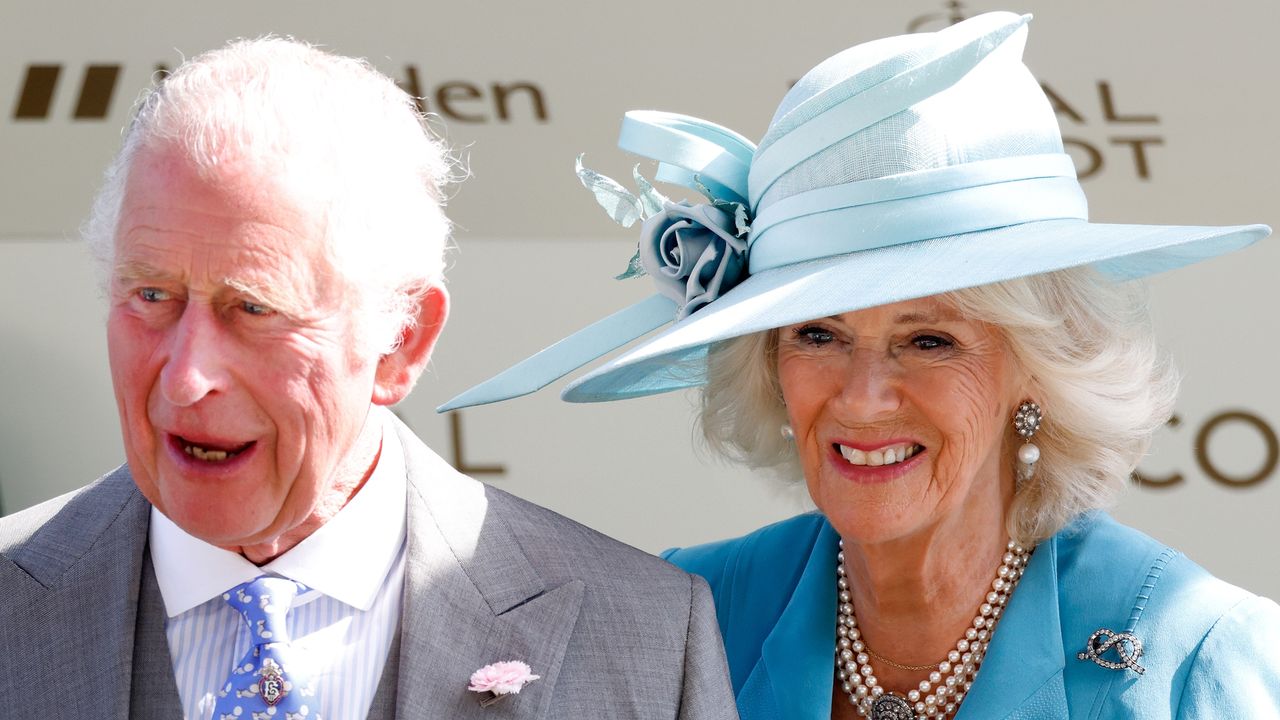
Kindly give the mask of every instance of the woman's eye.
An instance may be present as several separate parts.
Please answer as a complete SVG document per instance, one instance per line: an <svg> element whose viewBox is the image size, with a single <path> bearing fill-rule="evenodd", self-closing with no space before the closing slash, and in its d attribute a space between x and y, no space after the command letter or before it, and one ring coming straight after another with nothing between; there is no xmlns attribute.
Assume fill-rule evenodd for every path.
<svg viewBox="0 0 1280 720"><path fill-rule="evenodd" d="M142 288L138 293L138 297L145 302L150 303L161 302L170 298L168 293L157 288Z"/></svg>
<svg viewBox="0 0 1280 720"><path fill-rule="evenodd" d="M943 337L936 335L923 334L917 336L912 339L912 343L920 350L935 350L950 347L953 343L949 340Z"/></svg>
<svg viewBox="0 0 1280 720"><path fill-rule="evenodd" d="M821 327L815 326L803 326L794 331L795 336L802 341L815 346L822 346L835 341L835 334Z"/></svg>

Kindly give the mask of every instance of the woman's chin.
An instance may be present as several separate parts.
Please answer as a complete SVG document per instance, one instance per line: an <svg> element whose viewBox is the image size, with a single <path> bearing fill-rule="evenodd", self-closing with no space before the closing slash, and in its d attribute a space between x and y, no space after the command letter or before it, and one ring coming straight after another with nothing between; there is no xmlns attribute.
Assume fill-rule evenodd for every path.
<svg viewBox="0 0 1280 720"><path fill-rule="evenodd" d="M929 519L917 503L883 503L865 499L856 499L844 494L827 494L821 499L815 498L815 504L843 539L848 542L860 544L877 544L905 538L917 532L928 523Z"/></svg>
<svg viewBox="0 0 1280 720"><path fill-rule="evenodd" d="M882 479L878 482L861 482L850 479L847 473L825 467L816 482L808 481L811 500L846 541L861 543L881 543L908 536L918 531L932 520L933 505L925 501L932 480L928 466L923 464L895 474L892 479Z"/></svg>

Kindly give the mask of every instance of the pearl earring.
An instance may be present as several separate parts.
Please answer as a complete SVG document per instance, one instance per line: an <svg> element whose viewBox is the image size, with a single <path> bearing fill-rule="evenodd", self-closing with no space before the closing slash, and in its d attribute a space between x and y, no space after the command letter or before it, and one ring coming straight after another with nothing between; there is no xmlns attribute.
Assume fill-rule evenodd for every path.
<svg viewBox="0 0 1280 720"><path fill-rule="evenodd" d="M1017 450L1018 466L1018 479L1023 482L1030 480L1034 473L1036 463L1040 457L1040 449L1030 441L1039 429L1043 418L1043 414L1038 404L1029 400L1023 402L1018 408L1013 419L1014 431L1025 440L1024 444Z"/></svg>
<svg viewBox="0 0 1280 720"><path fill-rule="evenodd" d="M794 441L795 437L794 431L790 424L784 423L780 428L780 433L783 439L787 441Z"/></svg>

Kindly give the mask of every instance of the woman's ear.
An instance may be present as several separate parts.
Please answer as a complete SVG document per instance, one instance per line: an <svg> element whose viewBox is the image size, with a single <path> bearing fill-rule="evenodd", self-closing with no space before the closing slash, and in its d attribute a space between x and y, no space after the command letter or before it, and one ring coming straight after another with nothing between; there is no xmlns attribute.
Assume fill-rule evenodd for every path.
<svg viewBox="0 0 1280 720"><path fill-rule="evenodd" d="M449 308L449 295L443 287L432 285L420 296L413 314L413 322L403 329L396 348L379 359L372 398L373 403L380 405L392 405L404 399L412 389L429 361L436 342L446 322Z"/></svg>

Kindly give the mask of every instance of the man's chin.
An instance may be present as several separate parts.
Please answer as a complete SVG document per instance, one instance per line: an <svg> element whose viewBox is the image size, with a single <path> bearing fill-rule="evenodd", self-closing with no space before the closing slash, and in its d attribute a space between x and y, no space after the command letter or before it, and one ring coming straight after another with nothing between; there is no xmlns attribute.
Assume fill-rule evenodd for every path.
<svg viewBox="0 0 1280 720"><path fill-rule="evenodd" d="M279 533L273 531L271 525L274 518L260 519L246 513L243 505L229 503L216 496L207 499L183 498L176 502L170 499L154 505L173 523L189 535L210 544L236 552L242 547L253 545L269 544L274 542Z"/></svg>

